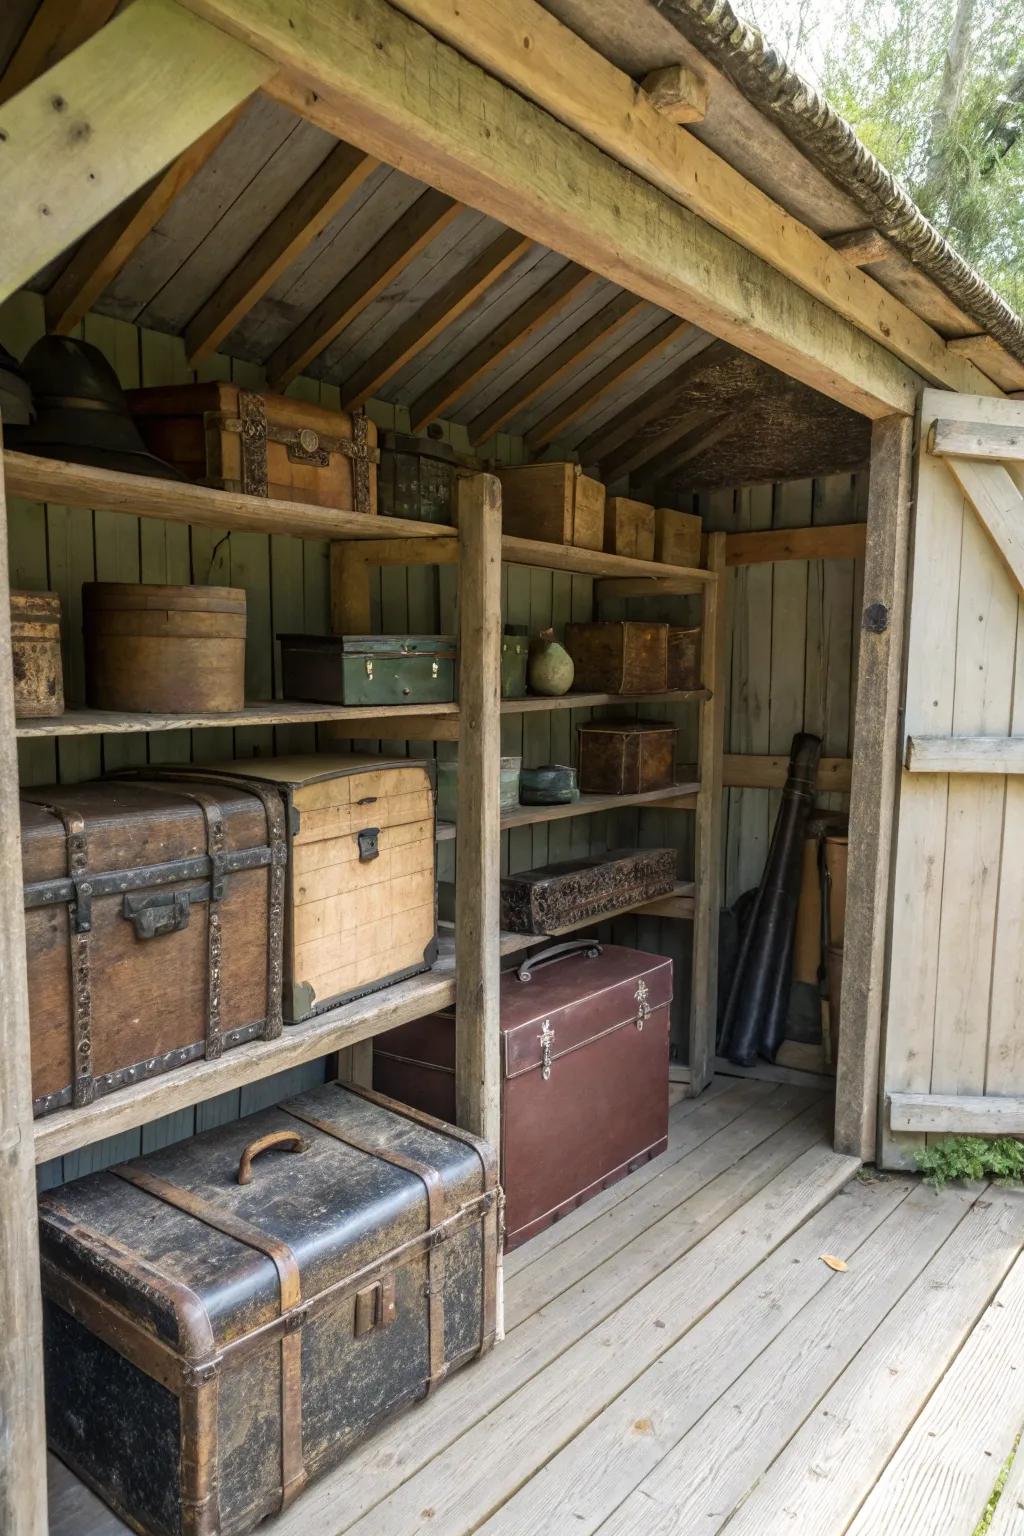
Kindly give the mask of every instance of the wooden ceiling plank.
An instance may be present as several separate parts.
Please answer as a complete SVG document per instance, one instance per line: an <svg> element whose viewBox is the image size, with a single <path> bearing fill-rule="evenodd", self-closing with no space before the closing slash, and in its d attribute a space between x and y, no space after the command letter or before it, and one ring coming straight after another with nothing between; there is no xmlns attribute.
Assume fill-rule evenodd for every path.
<svg viewBox="0 0 1024 1536"><path fill-rule="evenodd" d="M462 272L458 273L401 325L341 388L341 409L350 410L362 404L430 343L439 333L456 320L522 256L533 247L533 242L511 230L505 230Z"/></svg>
<svg viewBox="0 0 1024 1536"><path fill-rule="evenodd" d="M242 108L238 106L179 156L170 167L111 213L87 235L44 298L47 330L67 335L94 306L182 190L203 167L233 127Z"/></svg>
<svg viewBox="0 0 1024 1536"><path fill-rule="evenodd" d="M525 437L526 444L534 452L539 451L553 441L568 427L612 390L621 386L641 367L681 336L696 329L683 320L672 316L632 345L548 414L543 421L528 431Z"/></svg>
<svg viewBox="0 0 1024 1536"><path fill-rule="evenodd" d="M602 477L609 481L642 470L665 451L673 447L681 437L691 432L703 429L717 419L718 413L696 401L686 400L674 415L668 415L672 407L666 403L666 423L655 433L643 439L634 438L619 450L600 459ZM643 479L649 478L645 470Z"/></svg>
<svg viewBox="0 0 1024 1536"><path fill-rule="evenodd" d="M267 57L208 25L171 0L136 0L100 31L0 108L3 154L0 160L0 208L19 210L15 228L0 246L0 303L140 189L271 77L276 67Z"/></svg>
<svg viewBox="0 0 1024 1536"><path fill-rule="evenodd" d="M978 370L948 349L941 335L869 276L830 248L826 242L697 138L667 119L626 74L535 0L502 0L501 4L467 6L456 0L395 0L402 11L663 192L798 284L930 381L963 392L996 393L978 383ZM212 0L217 9L233 9L240 0ZM198 0L206 10L211 0Z"/></svg>
<svg viewBox="0 0 1024 1536"><path fill-rule="evenodd" d="M441 414L479 379L507 356L509 352L529 339L570 300L598 282L597 277L583 267L570 263L560 270L465 356L418 398L410 408L411 427L415 433Z"/></svg>
<svg viewBox="0 0 1024 1536"><path fill-rule="evenodd" d="M697 375L736 356L735 349L726 343L716 340L686 360L670 375L657 383L636 402L628 406L611 421L598 428L576 448L581 463L595 462L617 468L618 464L645 445L641 438L644 428L652 425L649 442L656 436L661 444L671 440L664 436L666 425L670 430L674 420L661 423L675 409L676 419L689 407L698 404L685 399Z"/></svg>
<svg viewBox="0 0 1024 1536"><path fill-rule="evenodd" d="M185 332L186 352L193 367L212 353L290 265L306 249L381 163L348 143L339 143L304 183L190 321Z"/></svg>
<svg viewBox="0 0 1024 1536"><path fill-rule="evenodd" d="M578 366L601 345L618 331L644 302L631 294L623 292L617 295L607 304L506 390L502 395L468 424L467 431L471 442L475 444L486 440L540 393Z"/></svg>
<svg viewBox="0 0 1024 1536"><path fill-rule="evenodd" d="M359 144L404 172L444 191L664 309L692 322L871 419L915 411L918 388L915 373L895 356L873 317L871 336L840 314L834 296L818 298L713 223L598 146L561 118L560 101L547 110L501 80L504 60L483 69L465 56L479 21L495 16L503 28L513 15L511 6L473 6L465 18L468 38L450 46L382 0L360 0L358 7L311 0L285 11L275 0L180 0L213 24L259 48L281 66L266 88L271 95L331 133ZM586 94L598 124L624 125L641 99L629 78L612 69L616 102L628 87L628 110L620 115L610 100ZM715 157L706 194L717 204L721 175L730 168ZM649 109L663 130L682 143L698 141ZM535 53L533 31L508 45L513 54ZM772 231L785 214L772 202L769 221ZM845 274L856 271L818 242ZM559 26L559 46L573 35ZM567 89L575 96L580 85L570 78Z"/></svg>
<svg viewBox="0 0 1024 1536"><path fill-rule="evenodd" d="M0 78L0 106L77 48L109 21L119 0L78 0L69 6L68 0L43 0Z"/></svg>
<svg viewBox="0 0 1024 1536"><path fill-rule="evenodd" d="M421 195L360 261L333 288L272 354L267 364L268 377L276 388L283 388L300 374L411 262L440 233L463 211L463 206L432 188Z"/></svg>
<svg viewBox="0 0 1024 1536"><path fill-rule="evenodd" d="M648 464L642 478L645 485L655 487L737 428L739 423L736 414L732 410L714 414L709 421L680 437L674 445L656 460Z"/></svg>

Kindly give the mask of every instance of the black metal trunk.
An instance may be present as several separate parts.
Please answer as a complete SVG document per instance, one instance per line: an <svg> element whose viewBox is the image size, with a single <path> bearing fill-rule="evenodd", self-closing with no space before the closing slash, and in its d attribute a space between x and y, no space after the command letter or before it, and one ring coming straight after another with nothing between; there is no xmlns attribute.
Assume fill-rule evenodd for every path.
<svg viewBox="0 0 1024 1536"><path fill-rule="evenodd" d="M65 1187L40 1201L45 1318L48 1434L53 1449L135 1529L156 1536L238 1536L290 1501L312 1477L336 1464L372 1425L429 1391L456 1367L487 1349L494 1337L499 1200L494 1157L486 1144L383 1097L332 1083L274 1108Z"/></svg>

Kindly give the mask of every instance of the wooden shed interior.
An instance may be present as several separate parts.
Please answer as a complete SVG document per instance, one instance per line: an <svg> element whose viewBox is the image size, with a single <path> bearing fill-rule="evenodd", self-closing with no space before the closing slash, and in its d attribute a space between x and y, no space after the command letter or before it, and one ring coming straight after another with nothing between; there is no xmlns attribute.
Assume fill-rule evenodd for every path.
<svg viewBox="0 0 1024 1536"><path fill-rule="evenodd" d="M878 402L820 369L816 384L737 323L727 339L687 317L549 246L333 133L302 109L304 88L275 75L0 305L0 343L19 359L47 331L83 338L105 353L125 389L215 381L367 416L378 432L378 527L350 509L315 509L144 481L6 452L9 587L60 594L66 714L17 722L21 784L75 783L123 767L309 753L339 745L389 756L448 759L457 753L466 702L413 713L297 704L283 694L280 633L458 634L463 651L495 641L494 618L475 589L487 563L464 521L488 514L478 472L537 462L574 462L614 494L701 515L705 537L701 566L676 570L607 552L502 539L501 619L534 632L600 616L704 625L703 688L628 699L628 713L678 727L675 782L668 791L505 812L499 821L502 875L616 847L676 847L679 859L675 892L583 930L674 960L671 1091L679 1100L720 1071L785 1088L806 1115L833 1089L835 1067L821 1038L788 1039L775 1064L740 1070L713 1058L719 978L719 913L759 884L797 731L822 738L815 814L841 828L850 808L869 494L879 469ZM482 954L496 920L496 892L471 922L457 876L489 868L498 806L490 792L458 823L437 828L443 952L435 970L235 1052L218 1064L204 1062L35 1121L40 1191L235 1119L334 1075L369 1083L375 1035L457 1000L459 909ZM784 209L947 349L977 391L1024 388L1024 368L897 247L654 8L549 0L544 5L634 83L681 66L698 74L699 101L666 106L729 175ZM248 607L245 708L222 719L103 714L85 708L81 588L88 580L212 584L244 588ZM51 0L10 0L0 23L0 107L119 12L116 0L92 0L73 16ZM530 766L574 761L578 724L624 713L610 694L502 701L500 750ZM909 371L900 364L887 387L913 410ZM859 1099L839 1149L865 1136ZM538 941L502 933L503 956ZM839 1159L827 1172L830 1191L850 1175ZM467 748L465 792L481 790ZM84 1516L72 1498L63 1530ZM471 485L456 534L457 500ZM716 1078L716 1094L743 1086Z"/></svg>

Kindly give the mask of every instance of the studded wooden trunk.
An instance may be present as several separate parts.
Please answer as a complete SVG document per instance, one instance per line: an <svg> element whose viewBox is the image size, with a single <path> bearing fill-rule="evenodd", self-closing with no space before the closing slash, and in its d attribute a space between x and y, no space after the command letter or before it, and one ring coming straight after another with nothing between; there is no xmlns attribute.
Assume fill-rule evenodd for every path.
<svg viewBox="0 0 1024 1536"><path fill-rule="evenodd" d="M33 1094L37 1115L91 1099L257 1037L270 1038L280 1033L286 843L283 803L274 789L241 786L198 775L186 781L146 782L144 774L130 779L36 788L24 792L21 807Z"/></svg>
<svg viewBox="0 0 1024 1536"><path fill-rule="evenodd" d="M45 1330L48 1435L53 1449L135 1529L151 1536L240 1536L295 1497L310 1479L334 1466L373 1426L438 1385L452 1370L488 1349L495 1331L499 1202L495 1158L485 1143L381 1097L331 1083L279 1106L54 1191L40 1201Z"/></svg>

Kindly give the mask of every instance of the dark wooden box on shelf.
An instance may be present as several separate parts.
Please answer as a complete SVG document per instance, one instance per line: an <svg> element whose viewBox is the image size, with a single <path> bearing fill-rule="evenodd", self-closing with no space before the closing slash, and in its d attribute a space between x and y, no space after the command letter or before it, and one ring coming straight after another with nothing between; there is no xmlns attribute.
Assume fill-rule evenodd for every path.
<svg viewBox="0 0 1024 1536"><path fill-rule="evenodd" d="M240 588L88 582L83 585L83 618L87 698L91 707L116 711L179 713L240 710L244 706L246 613L246 591Z"/></svg>
<svg viewBox="0 0 1024 1536"><path fill-rule="evenodd" d="M557 462L514 467L497 470L502 492L502 528L507 535L601 551L604 541L605 488L601 483L583 474L577 464Z"/></svg>
<svg viewBox="0 0 1024 1536"><path fill-rule="evenodd" d="M355 754L314 754L305 756L243 760L218 765L217 772L231 775L239 784L260 784L280 792L286 805L288 842L283 1005L285 1023L298 1023L336 1005L431 968L437 953L435 883L434 799L426 766L414 760ZM179 771L190 774L207 771L199 766Z"/></svg>
<svg viewBox="0 0 1024 1536"><path fill-rule="evenodd" d="M285 842L284 811L279 796L197 777L184 784L130 780L45 787L24 791L21 806L34 1110L39 1115L69 1104L82 1105L114 1090L257 1037L272 1038L282 1032L280 998Z"/></svg>
<svg viewBox="0 0 1024 1536"><path fill-rule="evenodd" d="M15 715L19 718L60 715L64 708L63 677L60 637L60 601L58 593L11 591L10 598Z"/></svg>
<svg viewBox="0 0 1024 1536"><path fill-rule="evenodd" d="M662 957L586 941L570 945L547 964L544 951L501 978L502 1081L501 1181L506 1197L506 1248L512 1249L666 1148L669 1010L672 993L672 962ZM455 1015L448 1009L377 1037L374 1049L374 1085L391 1096L446 1119L454 1117Z"/></svg>
<svg viewBox="0 0 1024 1536"><path fill-rule="evenodd" d="M669 849L620 849L524 871L504 877L501 882L501 927L508 932L545 935L670 893L676 881L677 851Z"/></svg>
<svg viewBox="0 0 1024 1536"><path fill-rule="evenodd" d="M373 1426L412 1402L491 1345L495 1333L498 1202L495 1156L483 1142L373 1095L330 1084L280 1105L67 1186L40 1204L48 1436L59 1456L137 1530L157 1536L243 1536L338 1462Z"/></svg>
<svg viewBox="0 0 1024 1536"><path fill-rule="evenodd" d="M702 519L695 514L682 512L671 508L660 507L655 509L655 559L660 562L682 567L697 568L701 563L702 541Z"/></svg>
<svg viewBox="0 0 1024 1536"><path fill-rule="evenodd" d="M378 704L382 706L450 702L455 698L456 640L450 636L384 635L313 636L281 634L282 688L285 698L357 706Z"/></svg>
<svg viewBox="0 0 1024 1536"><path fill-rule="evenodd" d="M568 623L565 628L565 645L575 664L573 690L629 695L662 692L667 688L668 624L628 621L604 621L588 623Z"/></svg>
<svg viewBox="0 0 1024 1536"><path fill-rule="evenodd" d="M702 652L701 645L702 631L700 627L670 627L668 638L668 688L682 690L696 690L701 688Z"/></svg>
<svg viewBox="0 0 1024 1536"><path fill-rule="evenodd" d="M213 382L129 390L127 394L130 409L150 451L179 470L187 479L225 490L371 513L377 511L377 464L376 427L361 411L351 414L281 395L248 391L229 383Z"/></svg>
<svg viewBox="0 0 1024 1536"><path fill-rule="evenodd" d="M601 720L578 726L579 752L579 783L581 792L599 794L634 794L671 786L675 777L676 727L662 722L637 720Z"/></svg>

